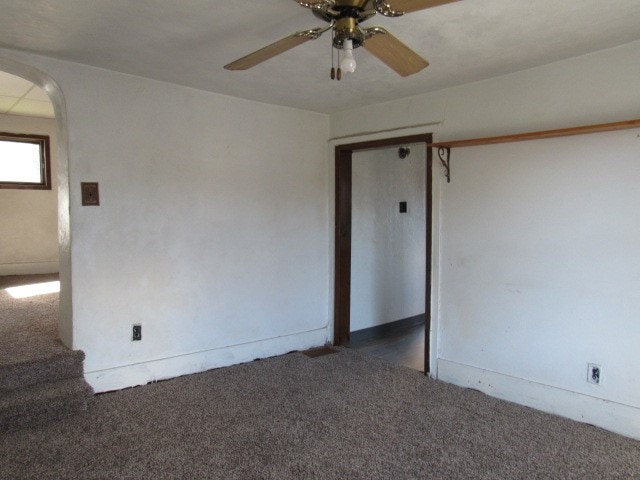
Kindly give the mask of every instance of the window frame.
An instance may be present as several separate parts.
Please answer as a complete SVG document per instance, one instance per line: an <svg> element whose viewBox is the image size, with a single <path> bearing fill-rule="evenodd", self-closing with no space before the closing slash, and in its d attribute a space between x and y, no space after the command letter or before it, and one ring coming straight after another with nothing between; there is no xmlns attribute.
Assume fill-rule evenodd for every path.
<svg viewBox="0 0 640 480"><path fill-rule="evenodd" d="M42 181L38 183L26 182L12 182L0 180L0 189L21 189L44 190L52 190L51 179L50 137L48 135L28 134L18 134L6 132L0 132L0 141L9 141L31 143L39 145L41 175Z"/></svg>

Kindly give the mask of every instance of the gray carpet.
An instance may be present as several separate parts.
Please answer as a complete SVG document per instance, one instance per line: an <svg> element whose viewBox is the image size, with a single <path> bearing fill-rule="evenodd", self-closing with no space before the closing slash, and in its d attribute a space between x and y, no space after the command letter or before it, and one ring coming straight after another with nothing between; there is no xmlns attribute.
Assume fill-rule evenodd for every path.
<svg viewBox="0 0 640 480"><path fill-rule="evenodd" d="M0 478L95 478L327 479L640 479L640 443L605 431L488 397L481 393L430 380L421 373L347 350L313 358L297 353L97 396L85 414L53 422L45 427L10 432L0 436Z"/></svg>
<svg viewBox="0 0 640 480"><path fill-rule="evenodd" d="M13 299L5 288L33 283L53 281L59 279L57 274L50 275L8 276L0 277L0 367L25 362L33 361L69 352L58 339L57 328L58 304L59 295L55 293L22 299Z"/></svg>
<svg viewBox="0 0 640 480"><path fill-rule="evenodd" d="M19 299L15 299L7 292L7 288L57 280L57 275L10 276L0 277L0 435L4 435L9 430L37 424L46 424L52 420L86 411L88 402L93 398L93 390L84 380L83 364L84 352L66 349L57 338L58 294L54 293Z"/></svg>

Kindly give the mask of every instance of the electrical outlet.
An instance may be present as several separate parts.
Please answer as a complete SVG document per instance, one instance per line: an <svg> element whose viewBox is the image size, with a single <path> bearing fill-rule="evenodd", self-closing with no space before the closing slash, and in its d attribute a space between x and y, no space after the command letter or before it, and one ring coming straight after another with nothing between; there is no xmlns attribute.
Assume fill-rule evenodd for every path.
<svg viewBox="0 0 640 480"><path fill-rule="evenodd" d="M141 324L134 324L132 327L132 341L141 341L142 339L142 329Z"/></svg>
<svg viewBox="0 0 640 480"><path fill-rule="evenodd" d="M600 385L602 381L602 367L599 365L588 363L588 376L587 380L588 382L596 385Z"/></svg>

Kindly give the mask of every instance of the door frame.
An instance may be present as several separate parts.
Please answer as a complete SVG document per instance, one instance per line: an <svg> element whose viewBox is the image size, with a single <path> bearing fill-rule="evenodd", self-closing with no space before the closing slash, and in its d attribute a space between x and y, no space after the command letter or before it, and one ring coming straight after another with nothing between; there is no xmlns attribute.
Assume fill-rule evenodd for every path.
<svg viewBox="0 0 640 480"><path fill-rule="evenodd" d="M354 151L405 145L409 143L424 143L426 151L426 173L425 177L426 193L425 223L426 228L425 303L425 339L424 372L429 375L430 367L430 345L432 278L432 250L433 168L432 150L429 146L433 140L430 133L339 145L335 146L335 208L334 317L334 345L348 345L350 340L351 273L352 184L352 159Z"/></svg>

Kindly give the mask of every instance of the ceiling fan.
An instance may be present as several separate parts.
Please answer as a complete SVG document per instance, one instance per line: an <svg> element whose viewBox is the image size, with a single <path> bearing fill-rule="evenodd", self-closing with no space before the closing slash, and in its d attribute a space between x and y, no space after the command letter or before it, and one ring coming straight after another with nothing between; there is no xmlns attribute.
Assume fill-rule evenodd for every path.
<svg viewBox="0 0 640 480"><path fill-rule="evenodd" d="M377 26L362 29L359 24L378 14L388 17L397 17L404 14L434 7L461 0L293 0L301 6L310 9L316 17L329 23L328 26L297 32L248 55L228 64L224 68L228 70L246 70L304 43L318 38L324 33L332 29L333 37L333 48L344 51L343 59L338 70L338 81L341 76L341 71L354 72L355 66L352 50L361 46L400 75L405 76L415 74L428 66L428 62L385 29ZM332 79L336 73L332 67Z"/></svg>

